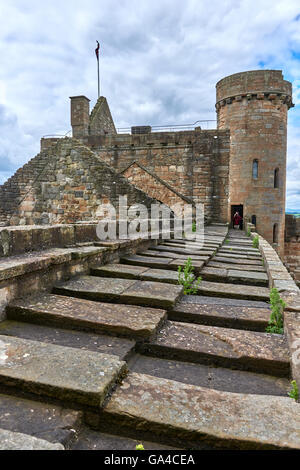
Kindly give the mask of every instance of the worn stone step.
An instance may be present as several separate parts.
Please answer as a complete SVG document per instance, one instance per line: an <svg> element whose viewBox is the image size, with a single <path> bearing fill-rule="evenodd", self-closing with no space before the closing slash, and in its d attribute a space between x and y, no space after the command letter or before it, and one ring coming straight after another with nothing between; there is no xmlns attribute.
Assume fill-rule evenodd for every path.
<svg viewBox="0 0 300 470"><path fill-rule="evenodd" d="M61 444L57 443L54 444L42 439L37 438L29 435L9 431L0 429L0 450L3 451L7 450L14 451L22 451L43 450L52 451L65 450Z"/></svg>
<svg viewBox="0 0 300 470"><path fill-rule="evenodd" d="M106 451L110 450L115 451L129 451L136 452L136 446L142 443L145 450L178 450L178 448L148 441L143 440L141 441L138 430L132 433L136 437L121 436L109 434L105 432L94 431L86 427L80 434L78 440L73 444L72 450L91 450Z"/></svg>
<svg viewBox="0 0 300 470"><path fill-rule="evenodd" d="M236 251L240 253L244 252L248 253L252 253L261 256L259 249L255 248L254 249L251 245L249 246L245 246L235 245L230 243L226 243L222 246L221 250L226 250L235 252Z"/></svg>
<svg viewBox="0 0 300 470"><path fill-rule="evenodd" d="M269 289L265 287L246 285L242 285L226 283L205 281L202 281L199 286L197 293L200 295L212 296L223 297L230 297L240 299L245 299L263 301L268 301L269 299L270 293Z"/></svg>
<svg viewBox="0 0 300 470"><path fill-rule="evenodd" d="M288 349L286 338L281 335L274 335L263 333L210 326L168 321L155 339L142 345L140 351L146 354L184 361L216 365L223 367L231 367L284 377L288 376L290 370Z"/></svg>
<svg viewBox="0 0 300 470"><path fill-rule="evenodd" d="M236 284L254 285L267 287L269 283L268 276L264 273L248 271L244 270L224 269L212 267L206 267L201 270L201 277L206 280L210 281L221 282Z"/></svg>
<svg viewBox="0 0 300 470"><path fill-rule="evenodd" d="M175 245L171 243L166 242L151 248L155 248L154 252L157 248L161 248L166 247L166 251L171 251L170 248L175 252L180 252L176 250L182 249L186 251L193 252L200 252L204 255L210 256L211 255L217 250L217 248L205 247L202 245L180 244Z"/></svg>
<svg viewBox="0 0 300 470"><path fill-rule="evenodd" d="M102 300L119 303L164 308L171 309L183 294L183 287L174 285L167 284L160 282L140 281L116 278L105 278L93 276L82 276L66 282L58 284L54 287L53 291L58 294L101 301Z"/></svg>
<svg viewBox="0 0 300 470"><path fill-rule="evenodd" d="M7 387L14 387L34 394L52 397L65 401L83 404L96 407L100 407L110 390L115 384L126 372L126 363L121 361L115 356L65 347L7 336L0 336L0 385Z"/></svg>
<svg viewBox="0 0 300 470"><path fill-rule="evenodd" d="M194 263L194 261L200 261L207 262L210 258L207 256L202 256L190 255L192 256L181 255L177 253L175 254L171 252L156 252L152 250L149 250L139 253L139 255L144 256L156 257L169 258L173 260L176 259L186 260L190 257Z"/></svg>
<svg viewBox="0 0 300 470"><path fill-rule="evenodd" d="M263 266L262 260L257 260L246 258L226 257L222 256L218 252L217 255L212 258L212 261L224 263L246 265Z"/></svg>
<svg viewBox="0 0 300 470"><path fill-rule="evenodd" d="M229 248L222 248L217 252L222 256L223 254L230 255L235 255L249 258L250 259L262 259L262 257L260 253L254 253L247 250L232 250Z"/></svg>
<svg viewBox="0 0 300 470"><path fill-rule="evenodd" d="M84 299L52 294L44 294L38 296L13 301L7 308L7 314L9 319L58 326L62 328L72 328L99 333L108 333L133 338L147 338L154 334L166 317L166 312L162 310L143 307L138 307L130 305L114 304L96 302Z"/></svg>
<svg viewBox="0 0 300 470"><path fill-rule="evenodd" d="M256 260L261 262L262 258L261 255L252 255L245 253L236 253L225 250L220 249L218 252L218 256L220 256L224 258L241 259L246 260Z"/></svg>
<svg viewBox="0 0 300 470"><path fill-rule="evenodd" d="M192 385L204 387L211 389L220 390L237 393L284 396L286 397L290 388L290 381L286 378L270 376L265 374L219 367L210 366L203 364L192 363L174 360L135 354L129 363L130 371L168 379Z"/></svg>
<svg viewBox="0 0 300 470"><path fill-rule="evenodd" d="M121 263L133 265L142 266L153 268L164 269L168 269L177 271L179 266L184 266L188 258L188 257L170 258L156 257L133 255L131 256L126 256L121 258ZM209 257L203 257L203 261L192 259L192 263L196 274L203 268L205 262L209 260Z"/></svg>
<svg viewBox="0 0 300 470"><path fill-rule="evenodd" d="M178 285L178 272L171 270L155 269L144 267L119 264L112 264L98 267L91 267L91 274L96 276L125 278L141 280L155 281L160 282L164 282Z"/></svg>
<svg viewBox="0 0 300 470"><path fill-rule="evenodd" d="M193 295L184 295L180 301L186 303L191 303L205 305L212 305L231 306L268 309L270 308L269 302L263 301L257 301L242 299L219 297L215 296Z"/></svg>
<svg viewBox="0 0 300 470"><path fill-rule="evenodd" d="M260 272L266 272L265 268L261 265L244 265L234 264L234 267L232 264L228 263L217 262L213 260L207 263L207 267L211 267L225 269L233 269L249 271Z"/></svg>
<svg viewBox="0 0 300 470"><path fill-rule="evenodd" d="M29 323L30 319L30 315L22 315L22 320L26 319L26 323L18 321L7 320L0 323L0 335L11 336L37 341L86 350L103 353L111 355L118 356L120 360L127 360L128 357L133 354L136 342L132 339L122 338L96 333L75 330L73 326L71 330L57 327L42 325L35 323Z"/></svg>
<svg viewBox="0 0 300 470"><path fill-rule="evenodd" d="M186 255L187 257L192 255L205 256L211 256L214 252L214 250L210 250L206 251L202 250L196 250L192 248L188 249L184 248L179 248L173 247L175 248L165 245L159 245L151 247L151 250L156 251L170 252L176 254L176 253Z"/></svg>
<svg viewBox="0 0 300 470"><path fill-rule="evenodd" d="M0 394L0 428L11 432L15 432L30 435L36 438L43 439L49 442L62 444L65 448L69 449L76 438L82 425L82 420L83 416L82 412L64 408L58 405L49 404L9 395Z"/></svg>
<svg viewBox="0 0 300 470"><path fill-rule="evenodd" d="M170 320L182 322L188 322L213 326L219 326L228 328L249 330L265 332L269 322L271 312L269 308L263 308L251 307L217 304L201 303L203 304L180 301L176 305L172 310L168 312L168 317Z"/></svg>
<svg viewBox="0 0 300 470"><path fill-rule="evenodd" d="M193 247L197 248L197 246L198 246L210 249L211 248L216 249L221 246L222 242L221 241L215 242L217 241L206 240L205 236L202 244L198 242L194 242L186 240L169 240L161 244L163 244L167 243L170 246L183 246L181 245L187 246L192 248Z"/></svg>
<svg viewBox="0 0 300 470"><path fill-rule="evenodd" d="M99 416L99 424L103 423L107 426L139 429L140 433L154 434L162 440L167 438L184 443L185 448L203 448L212 446L216 448L247 450L254 449L300 449L300 432L299 428L300 410L299 405L289 398L231 393L204 388L143 374L131 373L113 395L111 399Z"/></svg>

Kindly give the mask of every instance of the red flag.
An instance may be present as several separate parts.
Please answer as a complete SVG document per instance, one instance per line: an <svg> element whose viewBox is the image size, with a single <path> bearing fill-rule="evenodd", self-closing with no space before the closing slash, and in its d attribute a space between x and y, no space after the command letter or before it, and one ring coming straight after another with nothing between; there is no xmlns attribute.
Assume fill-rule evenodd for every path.
<svg viewBox="0 0 300 470"><path fill-rule="evenodd" d="M96 56L98 61L99 59L99 53L100 45L98 41L96 41L97 43L97 48L95 50Z"/></svg>

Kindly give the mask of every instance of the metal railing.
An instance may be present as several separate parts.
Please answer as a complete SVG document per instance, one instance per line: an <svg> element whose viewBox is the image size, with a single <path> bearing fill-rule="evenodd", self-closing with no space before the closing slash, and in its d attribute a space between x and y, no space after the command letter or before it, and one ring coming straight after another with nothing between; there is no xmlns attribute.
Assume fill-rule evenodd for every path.
<svg viewBox="0 0 300 470"><path fill-rule="evenodd" d="M179 125L175 124L167 125L161 125L151 126L151 133L166 132L191 131L195 130L196 127L201 127L202 130L212 130L216 129L217 120L199 120L191 124L185 124ZM72 136L72 130L69 130L66 134L62 134L44 135L43 138L63 138L67 137ZM116 128L118 134L131 134L131 131L132 127L139 127L140 126L134 126L130 127Z"/></svg>
<svg viewBox="0 0 300 470"><path fill-rule="evenodd" d="M201 129L206 130L211 130L216 129L216 125L217 121L215 120L199 120L192 124L187 124L179 125L175 124L169 125L151 126L152 131L153 133L158 132L171 132L186 131L193 130L197 127L201 127ZM117 128L117 134L131 134L131 127L124 128Z"/></svg>
<svg viewBox="0 0 300 470"><path fill-rule="evenodd" d="M69 130L66 134L62 135L62 134L45 135L41 138L63 138L68 137L72 134L72 130Z"/></svg>

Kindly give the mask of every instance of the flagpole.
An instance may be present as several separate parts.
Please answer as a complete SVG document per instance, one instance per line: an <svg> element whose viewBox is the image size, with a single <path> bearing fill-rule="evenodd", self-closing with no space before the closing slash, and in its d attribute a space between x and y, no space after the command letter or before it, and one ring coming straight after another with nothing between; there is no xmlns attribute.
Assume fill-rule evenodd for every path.
<svg viewBox="0 0 300 470"><path fill-rule="evenodd" d="M98 63L98 99L100 96L100 69L99 60L99 56L97 61Z"/></svg>
<svg viewBox="0 0 300 470"><path fill-rule="evenodd" d="M97 64L98 80L98 100L100 96L100 70L99 57L99 53L100 45L98 41L96 41L97 43L97 47L95 51L97 59Z"/></svg>

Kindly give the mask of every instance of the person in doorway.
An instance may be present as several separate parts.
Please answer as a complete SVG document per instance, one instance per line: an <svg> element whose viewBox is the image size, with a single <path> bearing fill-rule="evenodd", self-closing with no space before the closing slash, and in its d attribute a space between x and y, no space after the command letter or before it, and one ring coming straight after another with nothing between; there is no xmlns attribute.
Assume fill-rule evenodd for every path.
<svg viewBox="0 0 300 470"><path fill-rule="evenodd" d="M235 229L243 229L241 228L242 222L242 218L239 213L240 212L236 212L234 215L233 220L233 224Z"/></svg>

